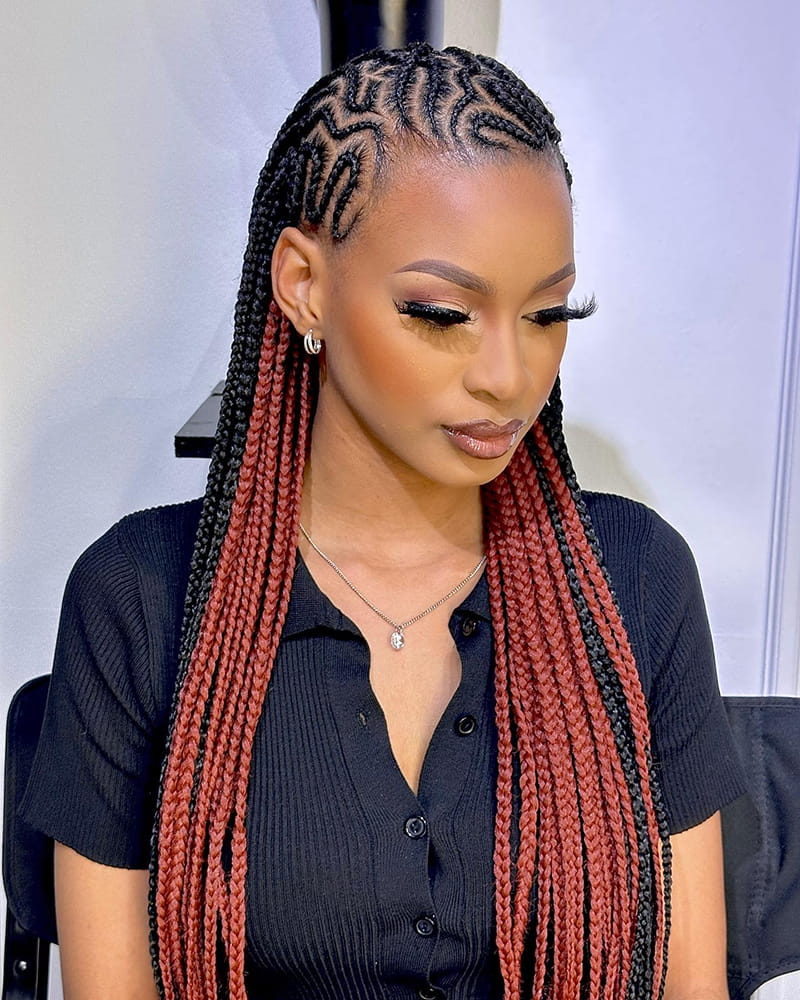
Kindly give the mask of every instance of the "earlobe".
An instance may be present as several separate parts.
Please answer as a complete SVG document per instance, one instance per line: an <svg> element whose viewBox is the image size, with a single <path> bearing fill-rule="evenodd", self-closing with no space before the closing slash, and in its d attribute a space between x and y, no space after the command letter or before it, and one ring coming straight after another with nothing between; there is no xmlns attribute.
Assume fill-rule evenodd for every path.
<svg viewBox="0 0 800 1000"><path fill-rule="evenodd" d="M295 227L287 227L280 233L273 252L271 268L273 295L282 311L297 330L302 332L310 328L319 327L321 318L319 306L318 283L322 262L318 243Z"/></svg>

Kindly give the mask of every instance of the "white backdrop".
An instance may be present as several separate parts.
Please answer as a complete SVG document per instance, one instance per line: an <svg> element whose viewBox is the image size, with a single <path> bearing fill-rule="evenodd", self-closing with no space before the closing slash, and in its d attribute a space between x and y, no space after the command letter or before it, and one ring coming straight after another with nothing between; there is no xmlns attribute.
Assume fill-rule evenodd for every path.
<svg viewBox="0 0 800 1000"><path fill-rule="evenodd" d="M798 692L799 507L797 377L797 316L790 303L798 281L796 196L800 134L800 7L791 0L673 0L569 0L476 5L452 0L445 39L492 49L522 75L556 111L575 178L579 291L595 291L602 307L594 319L575 326L564 368L568 432L583 484L634 495L653 505L688 537L701 569L726 692ZM63 582L76 556L123 512L202 493L206 462L172 458L172 434L224 373L233 305L252 189L274 132L300 93L319 73L318 29L314 2L179 0L167 5L143 0L12 3L4 5L1 197L3 205L3 461L1 617L4 703L23 679L49 669Z"/></svg>
<svg viewBox="0 0 800 1000"><path fill-rule="evenodd" d="M567 412L585 481L635 495L656 507L688 537L702 570L724 686L731 692L760 690L782 376L785 347L800 133L800 7L785 0L750 3L721 0L587 4L584 0L547 4L524 1L503 4L499 50L554 106L563 125L567 155L574 165L580 285L596 290L601 308L592 325L576 326L565 365ZM786 666L780 682L788 689L796 682L796 675Z"/></svg>

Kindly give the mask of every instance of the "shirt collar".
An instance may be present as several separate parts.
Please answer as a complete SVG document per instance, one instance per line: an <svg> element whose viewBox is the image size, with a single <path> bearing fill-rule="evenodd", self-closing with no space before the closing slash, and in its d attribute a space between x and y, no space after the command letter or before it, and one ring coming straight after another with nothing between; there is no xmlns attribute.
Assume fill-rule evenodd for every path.
<svg viewBox="0 0 800 1000"><path fill-rule="evenodd" d="M360 632L352 621L334 606L327 596L317 586L298 549L289 605L282 633L283 639L315 631L326 631L343 632L358 636ZM452 614L462 617L470 616L491 621L488 586L484 569L477 582Z"/></svg>

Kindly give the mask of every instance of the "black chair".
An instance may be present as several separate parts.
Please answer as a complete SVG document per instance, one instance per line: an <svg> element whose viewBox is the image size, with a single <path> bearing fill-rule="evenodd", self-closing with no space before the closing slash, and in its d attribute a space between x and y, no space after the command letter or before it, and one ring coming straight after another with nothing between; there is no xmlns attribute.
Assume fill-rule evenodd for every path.
<svg viewBox="0 0 800 1000"><path fill-rule="evenodd" d="M728 922L728 974L731 1000L747 1000L758 987L774 977L800 969L800 698L726 697L725 702L732 729L752 791L723 810L723 831ZM28 682L17 692L8 711L3 842L3 876L8 905L1 1000L46 1000L49 947L56 940L52 864L52 842L23 822L16 813L28 780L45 706L49 677L43 676Z"/></svg>
<svg viewBox="0 0 800 1000"><path fill-rule="evenodd" d="M747 1000L760 985L778 976L800 969L800 697L727 697L725 701L730 724L748 779L750 792L723 810L723 841L725 849L726 898L728 922L728 977L731 1000Z"/></svg>
<svg viewBox="0 0 800 1000"><path fill-rule="evenodd" d="M22 821L17 814L28 780L43 718L50 676L42 676L27 682L16 693L11 703L7 718L3 829L3 879L7 900L2 992L2 1000L47 1000L50 944L57 942L53 886L52 841Z"/></svg>

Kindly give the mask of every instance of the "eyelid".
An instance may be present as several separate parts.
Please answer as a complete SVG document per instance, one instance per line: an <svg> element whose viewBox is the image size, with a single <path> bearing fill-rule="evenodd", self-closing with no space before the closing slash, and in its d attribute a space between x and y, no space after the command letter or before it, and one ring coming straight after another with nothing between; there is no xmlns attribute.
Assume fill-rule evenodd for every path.
<svg viewBox="0 0 800 1000"><path fill-rule="evenodd" d="M458 308L439 305L433 303L414 300L394 301L396 309L399 313L421 321L438 328L465 324L474 322L475 317L470 313Z"/></svg>

